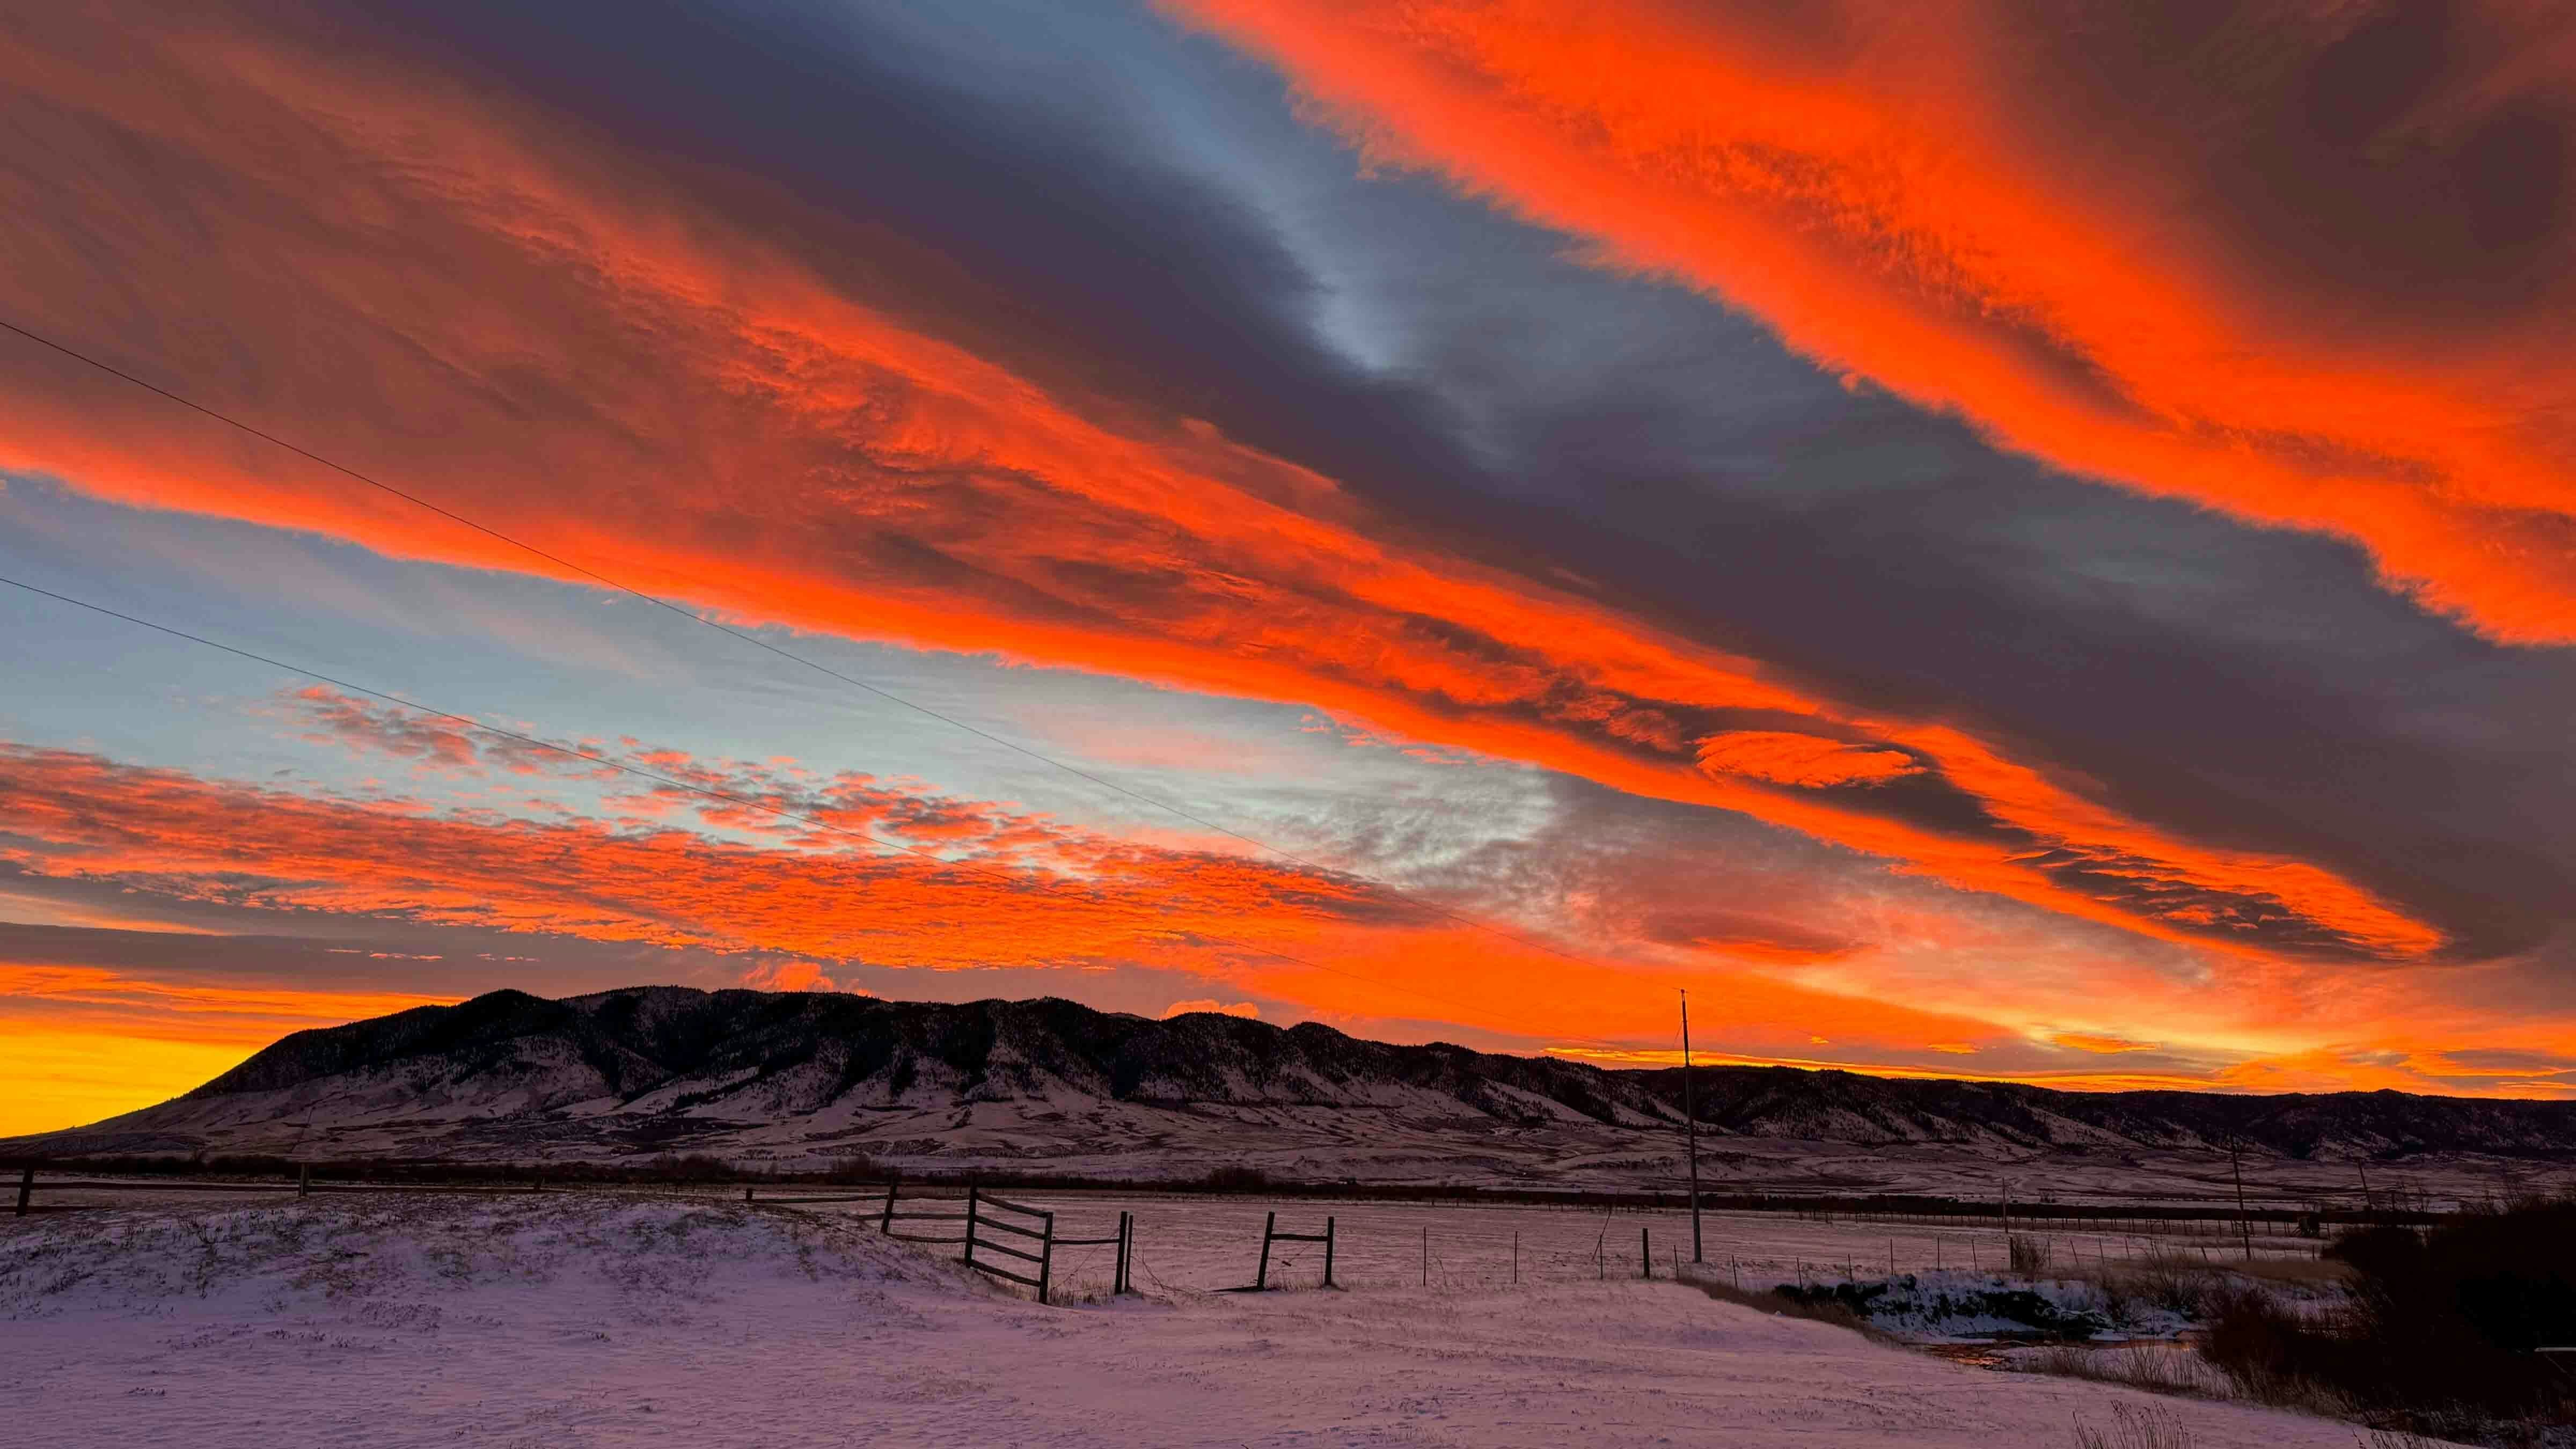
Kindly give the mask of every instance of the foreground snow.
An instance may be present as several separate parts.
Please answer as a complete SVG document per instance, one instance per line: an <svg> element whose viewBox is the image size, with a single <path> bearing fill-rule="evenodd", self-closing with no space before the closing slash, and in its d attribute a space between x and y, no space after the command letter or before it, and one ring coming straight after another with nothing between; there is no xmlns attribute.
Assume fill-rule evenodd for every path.
<svg viewBox="0 0 2576 1449"><path fill-rule="evenodd" d="M1822 1325L1728 1306L1670 1282L1557 1283L1514 1291L1197 1294L1050 1310L1001 1293L847 1220L711 1203L567 1195L481 1201L423 1197L212 1209L136 1209L39 1219L0 1230L0 1418L32 1444L529 1444L554 1449L629 1443L808 1445L884 1442L1073 1444L1232 1443L1895 1445L1924 1449L2071 1444L2077 1416L2099 1425L2140 1396L2108 1386L1963 1369ZM2235 1405L2172 1403L2198 1449L2350 1449L2349 1428Z"/></svg>

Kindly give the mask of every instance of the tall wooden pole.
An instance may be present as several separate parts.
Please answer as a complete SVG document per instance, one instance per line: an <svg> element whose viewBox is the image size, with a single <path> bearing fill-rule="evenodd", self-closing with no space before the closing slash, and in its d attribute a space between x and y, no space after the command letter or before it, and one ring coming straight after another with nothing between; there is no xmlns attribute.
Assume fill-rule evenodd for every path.
<svg viewBox="0 0 2576 1449"><path fill-rule="evenodd" d="M2239 1144L2231 1138L2230 1146L2232 1171L2234 1178L2238 1220L2244 1260L2249 1262L2253 1260L2250 1235L2241 1169L2241 1160Z"/></svg>
<svg viewBox="0 0 2576 1449"><path fill-rule="evenodd" d="M1703 1262L1703 1247L1699 1183L1696 1152L1696 1122L1687 1008L1687 989L1681 991L1681 1023L1684 1064L1684 1091L1687 1147L1695 1264Z"/></svg>

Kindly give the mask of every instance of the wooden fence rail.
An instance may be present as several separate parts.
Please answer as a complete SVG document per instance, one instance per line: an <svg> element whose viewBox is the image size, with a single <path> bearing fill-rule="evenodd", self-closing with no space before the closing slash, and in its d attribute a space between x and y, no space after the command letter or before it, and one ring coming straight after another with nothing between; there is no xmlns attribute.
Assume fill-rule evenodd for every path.
<svg viewBox="0 0 2576 1449"><path fill-rule="evenodd" d="M35 1167L22 1168L16 1191L14 1215L22 1217L39 1210L33 1201L38 1191L133 1192L208 1192L232 1194L292 1193L300 1197L318 1193L361 1194L512 1194L542 1191L542 1180L533 1176L526 1185L490 1184L400 1184L314 1181L306 1168L294 1183L75 1178L38 1179Z"/></svg>
<svg viewBox="0 0 2576 1449"><path fill-rule="evenodd" d="M1115 1247L1112 1295L1133 1292L1134 1217L1121 1210L1115 1234L1106 1237L1064 1238L1056 1234L1054 1213L969 1188L962 1211L901 1210L900 1184L888 1183L883 1189L765 1196L749 1185L741 1190L744 1204L795 1206L859 1202L882 1203L875 1217L882 1234L901 1241L962 1247L962 1261L972 1269L1034 1288L1041 1303L1051 1301L1056 1248ZM16 1185L14 1216L24 1217L38 1210L33 1199L41 1191L275 1193L421 1193L488 1194L542 1191L542 1179L532 1176L526 1186L483 1184L434 1185L315 1182L306 1168L293 1183L56 1178L40 1181L34 1166L23 1167ZM963 1231L955 1235L898 1229L898 1223L959 1224ZM1037 1266L1033 1276L991 1260L997 1256ZM914 1202L956 1202L952 1199L915 1198Z"/></svg>
<svg viewBox="0 0 2576 1449"><path fill-rule="evenodd" d="M902 1242L961 1247L960 1261L970 1269L1032 1288L1042 1303L1050 1302L1055 1289L1054 1259L1059 1248L1114 1246L1112 1296L1132 1292L1134 1215L1120 1211L1116 1233L1106 1237L1070 1238L1057 1235L1054 1213L970 1187L965 1198L902 1198L900 1184L889 1184L884 1190L819 1200L882 1201L875 1218L882 1233ZM923 1232L900 1224L957 1224L959 1232ZM907 1208L906 1203L934 1203L962 1205L962 1211ZM759 1198L761 1202L785 1203L799 1199ZM1034 1274L1014 1264L1035 1264Z"/></svg>
<svg viewBox="0 0 2576 1449"><path fill-rule="evenodd" d="M1325 1248L1323 1287L1336 1288L1333 1275L1335 1255L1336 1224L1334 1216L1327 1216L1325 1231L1320 1234L1303 1234L1278 1231L1276 1227L1276 1213L1275 1209L1267 1214L1261 1252L1254 1291L1266 1291L1272 1243L1281 1241L1321 1243Z"/></svg>
<svg viewBox="0 0 2576 1449"><path fill-rule="evenodd" d="M1053 1254L1053 1214L983 1194L980 1188L970 1187L967 1202L967 1225L962 1262L971 1269L1031 1287L1042 1304L1048 1302ZM1040 1241L1040 1251L1033 1254L979 1235L979 1230L1019 1232ZM1035 1278L995 1263L976 1259L978 1249L1037 1264ZM987 1207L1029 1215L1040 1223L1037 1229L994 1219L987 1214Z"/></svg>

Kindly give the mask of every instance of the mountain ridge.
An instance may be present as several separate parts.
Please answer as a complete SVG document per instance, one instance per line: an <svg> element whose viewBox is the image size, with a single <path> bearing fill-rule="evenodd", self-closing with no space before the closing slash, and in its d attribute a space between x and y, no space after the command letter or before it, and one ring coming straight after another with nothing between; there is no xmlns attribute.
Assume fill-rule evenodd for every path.
<svg viewBox="0 0 2576 1449"><path fill-rule="evenodd" d="M862 1153L897 1161L1077 1160L1149 1177L1152 1164L1254 1157L1311 1177L1410 1179L1451 1162L1482 1178L1659 1181L1677 1165L1682 1072L1369 1041L1312 1022L1289 1027L1207 1012L1154 1020L1048 998L928 1004L831 993L646 986L552 1000L513 990L287 1036L195 1090L141 1111L9 1145L88 1154L309 1150L359 1156L615 1158L684 1148L784 1166ZM2019 1154L2102 1155L2247 1153L2289 1162L2390 1161L2452 1153L2547 1159L2576 1155L2576 1102L2422 1097L2390 1092L2257 1096L2173 1091L2081 1092L2011 1083L1873 1077L1830 1070L1703 1065L1692 1073L1706 1153L1718 1162L1780 1159L1791 1148L1850 1159L1945 1150L2002 1161Z"/></svg>

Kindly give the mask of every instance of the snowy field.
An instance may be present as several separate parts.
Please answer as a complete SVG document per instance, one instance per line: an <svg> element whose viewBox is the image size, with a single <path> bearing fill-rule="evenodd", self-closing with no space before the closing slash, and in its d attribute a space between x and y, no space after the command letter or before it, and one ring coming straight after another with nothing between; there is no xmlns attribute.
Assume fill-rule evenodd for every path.
<svg viewBox="0 0 2576 1449"><path fill-rule="evenodd" d="M1656 1278L1669 1278L1691 1258L1691 1217L1684 1211L1590 1210L1539 1206L1278 1199L1171 1194L1011 1192L1010 1200L1056 1212L1060 1236L1108 1236L1121 1209L1136 1215L1137 1286L1177 1292L1222 1290L1249 1285L1256 1274L1265 1214L1275 1211L1282 1232L1320 1233L1328 1216L1336 1220L1335 1278L1343 1287L1483 1290L1522 1285L1640 1278L1648 1246ZM1826 1222L1782 1213L1707 1213L1702 1217L1704 1272L1748 1289L1955 1269L1999 1269L2007 1261L2003 1227L1839 1215ZM2051 1222L2017 1227L2018 1235L2048 1244L2057 1262L2074 1268L2174 1251L2229 1262L2242 1251L2233 1231L2217 1224L2164 1225L2159 1232L2135 1221L2098 1227ZM1303 1286L1321 1282L1321 1246L1281 1242L1273 1250L1271 1282ZM1111 1249L1069 1249L1059 1257L1059 1281L1106 1288L1111 1268ZM2252 1245L2263 1258L2314 1259L2317 1241L2257 1233ZM865 1216L874 1210L865 1203L822 1210ZM907 1196L906 1207L929 1205Z"/></svg>
<svg viewBox="0 0 2576 1449"><path fill-rule="evenodd" d="M1499 1288L1465 1274L1403 1287L1388 1237L1433 1208L1389 1208L1362 1228L1354 1291L1232 1295L1180 1287L1114 1303L1042 1308L836 1214L688 1199L563 1193L528 1197L319 1198L254 1206L196 1202L12 1220L0 1229L0 1417L24 1442L54 1445L509 1445L963 1443L1064 1444L1649 1444L1970 1446L2072 1445L2078 1421L2107 1427L2122 1406L2172 1415L2197 1449L2350 1449L2350 1427L2235 1405L2154 1400L2108 1385L1963 1368L1827 1326L1726 1305L1673 1282L1563 1277ZM1140 1243L1186 1277L1183 1231L1148 1220ZM1587 1227L1568 1215L1558 1252Z"/></svg>

